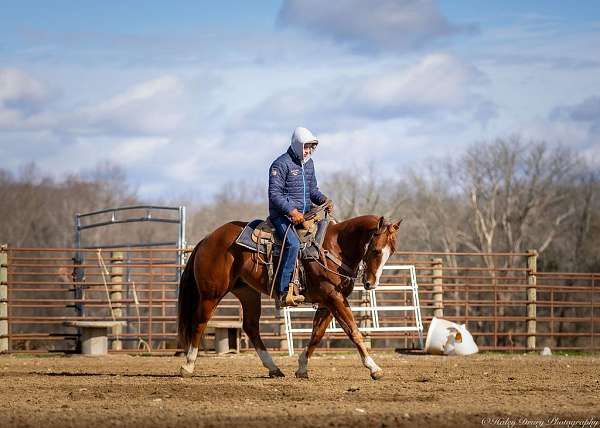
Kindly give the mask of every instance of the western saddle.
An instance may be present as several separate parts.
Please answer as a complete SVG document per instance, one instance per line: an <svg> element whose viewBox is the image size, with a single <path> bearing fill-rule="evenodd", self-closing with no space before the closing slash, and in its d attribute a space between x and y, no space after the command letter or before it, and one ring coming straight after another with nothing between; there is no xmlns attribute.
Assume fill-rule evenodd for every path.
<svg viewBox="0 0 600 428"><path fill-rule="evenodd" d="M301 260L307 259L318 260L321 258L321 249L327 227L329 220L322 209L317 208L308 212L305 216L305 221L299 225L295 226L295 230L301 243L301 249L297 260L295 266L290 286L295 296L302 296L305 289L305 275ZM252 231L251 238L257 247L257 263L260 261L267 266L269 285L270 283L269 296L274 297L275 275L277 275L279 266L279 257L281 256L282 242L277 233L269 218L261 222ZM260 248L266 248L265 260L260 260ZM275 270L272 267L277 266Z"/></svg>

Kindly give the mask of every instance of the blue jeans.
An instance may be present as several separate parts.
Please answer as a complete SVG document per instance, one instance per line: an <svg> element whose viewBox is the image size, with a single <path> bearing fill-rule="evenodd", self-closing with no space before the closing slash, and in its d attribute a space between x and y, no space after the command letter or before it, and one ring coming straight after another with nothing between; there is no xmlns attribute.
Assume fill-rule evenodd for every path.
<svg viewBox="0 0 600 428"><path fill-rule="evenodd" d="M280 263L280 271L278 275L278 289L281 296L287 293L289 284L292 276L295 264L300 248L300 242L296 233L293 227L291 227L287 234L286 241L284 244L284 249L281 262ZM271 223L275 226L276 232L280 239L283 241L287 228L291 224L291 220L285 216L279 216L277 217L271 217Z"/></svg>

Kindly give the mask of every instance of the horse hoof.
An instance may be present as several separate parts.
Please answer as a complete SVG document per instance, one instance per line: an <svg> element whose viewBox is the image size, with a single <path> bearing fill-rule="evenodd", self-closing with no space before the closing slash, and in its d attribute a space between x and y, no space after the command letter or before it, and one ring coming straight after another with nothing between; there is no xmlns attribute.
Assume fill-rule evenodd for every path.
<svg viewBox="0 0 600 428"><path fill-rule="evenodd" d="M183 364L180 368L180 373L181 377L186 378L191 377L193 374L193 368L191 371L187 369Z"/></svg>
<svg viewBox="0 0 600 428"><path fill-rule="evenodd" d="M383 370L381 370L371 373L371 378L374 380L378 380L382 378L383 378L384 375Z"/></svg>
<svg viewBox="0 0 600 428"><path fill-rule="evenodd" d="M269 372L269 377L272 378L285 377L285 374L279 369L274 370Z"/></svg>
<svg viewBox="0 0 600 428"><path fill-rule="evenodd" d="M295 373L295 377L301 379L309 379L308 372L304 371L305 372L296 371Z"/></svg>

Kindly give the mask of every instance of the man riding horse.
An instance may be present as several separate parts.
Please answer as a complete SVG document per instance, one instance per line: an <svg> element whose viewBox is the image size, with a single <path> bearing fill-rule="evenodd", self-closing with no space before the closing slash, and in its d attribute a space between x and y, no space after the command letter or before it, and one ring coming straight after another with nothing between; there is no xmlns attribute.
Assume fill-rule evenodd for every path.
<svg viewBox="0 0 600 428"><path fill-rule="evenodd" d="M307 129L302 127L297 127L292 134L290 147L271 164L269 171L269 214L271 222L275 227L277 234L284 244L280 272L277 277L280 307L287 306L294 306L304 301L304 297L300 295L294 295L294 286L290 283L300 247L300 242L292 224L296 225L304 222L304 214L311 209L312 203L319 205L327 203L326 211L332 212L334 203L319 191L313 161L311 156L320 141Z"/></svg>
<svg viewBox="0 0 600 428"><path fill-rule="evenodd" d="M202 336L220 301L231 292L240 300L243 314L243 329L271 377L283 377L283 373L272 359L260 335L261 294L270 295L269 263L260 263L259 249L235 244L249 223L234 221L223 224L206 236L193 248L180 279L178 299L178 336L181 346L187 350L186 359L179 369L182 376L192 376ZM296 377L308 379L308 362L333 318L355 345L364 366L368 368L373 379L381 379L384 371L373 361L353 316L348 297L353 290L355 280L361 275L364 290L372 290L378 286L385 264L396 248L396 237L401 221L392 223L377 215L364 215L328 225L322 244L322 259L304 260L303 265L306 282L305 295L318 308L314 316L312 334L307 346L299 357ZM283 253L284 268L279 278L282 304L293 305L301 301L287 291L299 246L292 224L302 222L305 213L309 210L311 202L325 205L330 212L334 205L318 190L313 163L310 156L319 141L306 128L297 128L292 137L290 148L271 165L269 187L269 204L271 221L277 228L277 232L286 242L287 250Z"/></svg>

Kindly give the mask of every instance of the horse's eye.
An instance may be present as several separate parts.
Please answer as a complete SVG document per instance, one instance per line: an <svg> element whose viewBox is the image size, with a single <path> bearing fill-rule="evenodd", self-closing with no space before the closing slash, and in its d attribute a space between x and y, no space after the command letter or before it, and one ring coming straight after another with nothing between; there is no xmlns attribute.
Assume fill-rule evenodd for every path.
<svg viewBox="0 0 600 428"><path fill-rule="evenodd" d="M382 251L380 250L374 249L372 252L372 254L378 256L376 255L381 255L382 253Z"/></svg>

